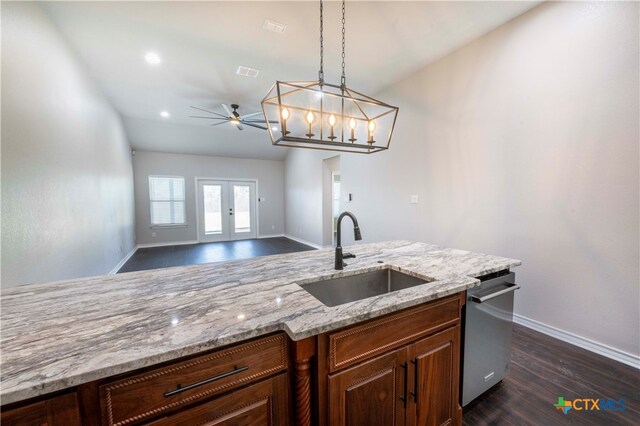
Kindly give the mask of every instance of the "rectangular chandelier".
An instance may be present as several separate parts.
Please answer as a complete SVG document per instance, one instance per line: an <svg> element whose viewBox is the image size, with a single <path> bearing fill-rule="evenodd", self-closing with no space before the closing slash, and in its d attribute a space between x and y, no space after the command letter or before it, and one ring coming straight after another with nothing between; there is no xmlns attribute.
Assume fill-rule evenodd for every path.
<svg viewBox="0 0 640 426"><path fill-rule="evenodd" d="M387 104L341 85L334 85L321 80L308 82L289 82L277 81L262 101L262 107L271 140L273 145L370 154L388 149L397 117L398 108Z"/></svg>

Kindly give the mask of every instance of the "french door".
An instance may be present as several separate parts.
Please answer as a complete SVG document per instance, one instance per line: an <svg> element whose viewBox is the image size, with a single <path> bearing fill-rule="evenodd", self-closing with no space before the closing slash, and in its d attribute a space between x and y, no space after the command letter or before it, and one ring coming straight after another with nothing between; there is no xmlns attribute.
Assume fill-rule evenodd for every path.
<svg viewBox="0 0 640 426"><path fill-rule="evenodd" d="M256 219L256 182L244 181L206 180L198 180L197 188L198 192L198 237L200 242L208 242L257 238Z"/></svg>

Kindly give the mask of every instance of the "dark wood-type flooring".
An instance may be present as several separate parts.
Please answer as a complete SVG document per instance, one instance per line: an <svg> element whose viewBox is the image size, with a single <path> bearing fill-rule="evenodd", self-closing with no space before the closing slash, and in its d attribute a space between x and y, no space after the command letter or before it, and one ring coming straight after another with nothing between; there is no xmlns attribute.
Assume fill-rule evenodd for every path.
<svg viewBox="0 0 640 426"><path fill-rule="evenodd" d="M230 260L243 259L261 256L314 250L314 248L284 237L221 242L146 248L140 248L123 266L118 273L188 265Z"/></svg>
<svg viewBox="0 0 640 426"><path fill-rule="evenodd" d="M514 323L511 367L506 379L464 408L463 424L467 426L488 425L640 425L640 370L625 365L521 326ZM567 400L583 398L625 400L626 411L581 411L571 410L565 415L554 407L560 396Z"/></svg>

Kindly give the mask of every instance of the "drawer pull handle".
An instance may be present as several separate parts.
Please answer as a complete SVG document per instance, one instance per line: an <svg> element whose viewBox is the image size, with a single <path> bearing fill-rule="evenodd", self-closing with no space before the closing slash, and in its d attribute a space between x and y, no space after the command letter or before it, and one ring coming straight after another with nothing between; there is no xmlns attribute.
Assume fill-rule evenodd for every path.
<svg viewBox="0 0 640 426"><path fill-rule="evenodd" d="M225 373L220 374L216 376L182 387L178 384L175 390L169 391L164 393L164 397L170 397L178 394L198 387L242 372L248 370L249 366L238 367L234 366L234 369Z"/></svg>

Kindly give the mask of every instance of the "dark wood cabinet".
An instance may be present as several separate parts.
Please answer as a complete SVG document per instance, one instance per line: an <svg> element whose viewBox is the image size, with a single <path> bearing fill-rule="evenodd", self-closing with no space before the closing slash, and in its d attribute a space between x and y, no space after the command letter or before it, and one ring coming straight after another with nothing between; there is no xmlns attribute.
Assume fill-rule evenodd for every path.
<svg viewBox="0 0 640 426"><path fill-rule="evenodd" d="M379 357L343 371L329 376L328 384L329 394L329 403L328 424L339 426L346 425L404 425L404 403L402 399L406 399L406 395L403 395L406 377L406 350L402 349Z"/></svg>
<svg viewBox="0 0 640 426"><path fill-rule="evenodd" d="M73 392L67 394L33 403L16 408L10 409L3 408L0 417L0 423L4 426L70 426L81 425L78 404L77 394Z"/></svg>
<svg viewBox="0 0 640 426"><path fill-rule="evenodd" d="M406 426L430 426L450 424L454 424L457 416L458 402L460 327L456 326L410 345L407 349L410 384L409 389L410 402L406 413Z"/></svg>
<svg viewBox="0 0 640 426"><path fill-rule="evenodd" d="M290 412L289 403L289 382L286 374L281 374L204 403L193 408L185 410L150 423L153 426L229 425L260 426L284 426L289 425Z"/></svg>
<svg viewBox="0 0 640 426"><path fill-rule="evenodd" d="M318 386L316 398L317 411L316 424L347 425L416 426L457 425L461 423L462 413L458 400L460 360L460 315L465 300L463 295L455 295L337 331L318 336L317 382Z"/></svg>

